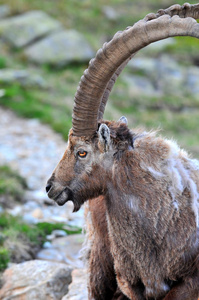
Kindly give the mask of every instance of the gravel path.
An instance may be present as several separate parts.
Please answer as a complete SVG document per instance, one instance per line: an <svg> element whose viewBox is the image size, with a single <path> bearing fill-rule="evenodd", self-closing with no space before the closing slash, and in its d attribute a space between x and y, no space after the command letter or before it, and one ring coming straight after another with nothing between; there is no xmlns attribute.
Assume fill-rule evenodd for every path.
<svg viewBox="0 0 199 300"><path fill-rule="evenodd" d="M25 178L26 178L30 191L26 195L28 202L22 206L17 206L10 211L12 214L21 214L28 222L47 221L55 221L66 222L70 221L74 225L82 226L83 220L83 214L81 209L77 214L72 214L72 210L73 206L71 202L67 203L63 208L61 208L54 204L49 206L44 204L48 199L45 193L45 188L46 182L55 167L62 156L66 147L66 141L63 141L62 137L46 125L42 124L37 119L30 119L20 118L10 111L0 107L0 165L7 164Z"/></svg>

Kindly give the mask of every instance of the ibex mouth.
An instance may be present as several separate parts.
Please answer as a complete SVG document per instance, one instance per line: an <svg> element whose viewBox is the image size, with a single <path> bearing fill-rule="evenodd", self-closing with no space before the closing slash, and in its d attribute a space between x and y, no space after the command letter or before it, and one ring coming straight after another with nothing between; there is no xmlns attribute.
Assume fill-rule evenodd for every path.
<svg viewBox="0 0 199 300"><path fill-rule="evenodd" d="M71 201L73 200L72 191L68 188L67 187L62 190L62 191L57 194L53 194L51 188L48 193L48 197L54 200L59 206L63 206L67 201L71 200Z"/></svg>
<svg viewBox="0 0 199 300"><path fill-rule="evenodd" d="M54 200L59 206L63 206L67 201L72 200L72 192L67 188L65 188L62 192L55 197Z"/></svg>

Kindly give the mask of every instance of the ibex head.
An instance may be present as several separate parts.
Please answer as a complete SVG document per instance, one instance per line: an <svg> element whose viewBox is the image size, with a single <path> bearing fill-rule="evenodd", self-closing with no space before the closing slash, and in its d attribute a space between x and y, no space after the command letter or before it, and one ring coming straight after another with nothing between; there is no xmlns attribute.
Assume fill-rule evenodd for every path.
<svg viewBox="0 0 199 300"><path fill-rule="evenodd" d="M118 122L104 122L99 124L99 128L93 136L89 137L77 137L73 135L73 130L70 131L68 145L63 157L54 171L52 176L49 180L46 188L49 197L54 199L59 205L63 205L66 201L71 200L74 204L74 211L78 210L85 200L101 195L106 194L106 186L108 179L112 177L112 166L115 160L116 162L121 152L131 150L133 146L133 135L126 125L127 121L123 116Z"/></svg>

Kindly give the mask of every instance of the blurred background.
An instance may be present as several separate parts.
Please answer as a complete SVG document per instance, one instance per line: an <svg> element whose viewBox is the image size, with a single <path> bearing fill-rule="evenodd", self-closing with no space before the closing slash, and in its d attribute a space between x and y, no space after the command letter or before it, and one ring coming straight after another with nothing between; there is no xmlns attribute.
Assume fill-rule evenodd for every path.
<svg viewBox="0 0 199 300"><path fill-rule="evenodd" d="M65 150L68 132L72 125L71 120L74 95L80 79L90 60L103 43L109 41L116 32L130 26L150 12L155 12L161 8L166 8L175 3L169 0L138 0L55 0L0 0L0 213L0 270L3 272L10 262L20 262L37 258L44 260L57 261L77 265L77 250L83 239L81 235L77 235L73 241L68 239L71 233L80 233L83 225L83 210L74 216L70 202L63 209L56 206L48 200L45 194L45 183ZM161 135L174 139L194 157L199 159L199 41L193 38L179 37L165 40L153 44L140 51L129 64L120 76L110 96L105 115L107 119L117 119L123 115L127 116L130 127L143 127L147 129L161 129ZM74 253L74 257L65 252L66 244L77 248L67 248ZM182 5L185 1L176 1ZM192 5L198 2L190 1Z"/></svg>

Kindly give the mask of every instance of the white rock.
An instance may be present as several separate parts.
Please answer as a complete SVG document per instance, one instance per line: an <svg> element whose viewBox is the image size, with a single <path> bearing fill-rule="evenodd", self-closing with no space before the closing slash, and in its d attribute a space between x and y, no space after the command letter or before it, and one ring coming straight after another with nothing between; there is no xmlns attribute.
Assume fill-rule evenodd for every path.
<svg viewBox="0 0 199 300"><path fill-rule="evenodd" d="M3 276L3 280L4 284L0 292L0 299L9 300L15 299L16 300L28 300L32 299L43 300L58 300L62 298L68 291L68 286L71 282L71 268L64 264L50 262L38 260L34 260L19 264L14 265L9 268L4 272Z"/></svg>

